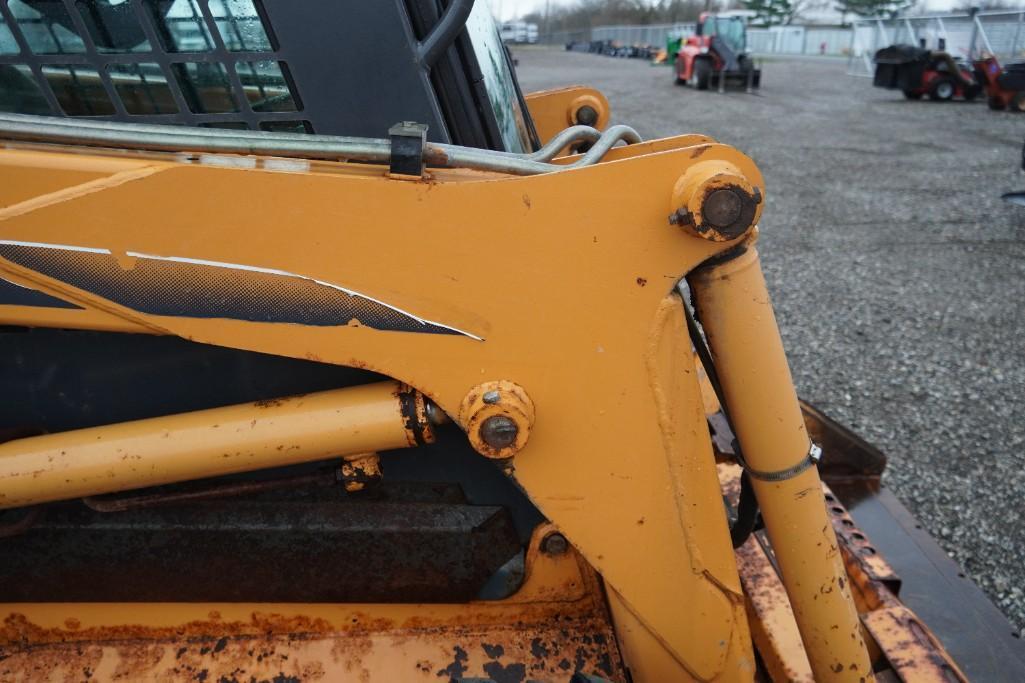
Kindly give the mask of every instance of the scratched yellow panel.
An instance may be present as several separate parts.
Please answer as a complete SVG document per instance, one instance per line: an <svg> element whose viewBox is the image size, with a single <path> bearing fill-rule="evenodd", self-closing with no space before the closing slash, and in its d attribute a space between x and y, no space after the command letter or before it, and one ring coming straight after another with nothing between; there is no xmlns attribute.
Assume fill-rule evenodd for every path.
<svg viewBox="0 0 1025 683"><path fill-rule="evenodd" d="M53 155L25 150L7 150L0 157L0 174L4 173L4 167L17 167L17 182L0 182L0 208L5 208L26 200L81 184L141 165L139 161L124 159L69 155L62 158L60 164L54 163Z"/></svg>

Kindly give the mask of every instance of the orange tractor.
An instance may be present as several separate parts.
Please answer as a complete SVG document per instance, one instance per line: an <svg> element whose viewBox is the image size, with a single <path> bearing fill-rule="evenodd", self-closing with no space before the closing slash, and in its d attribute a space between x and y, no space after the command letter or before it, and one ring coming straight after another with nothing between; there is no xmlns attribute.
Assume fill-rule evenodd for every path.
<svg viewBox="0 0 1025 683"><path fill-rule="evenodd" d="M741 15L729 12L715 14L706 12L701 15L694 35L687 37L676 54L674 69L676 84L689 84L699 90L707 90L714 76L718 85L723 88L728 81L744 83L750 88L760 87L761 70L756 67L747 47L746 19Z"/></svg>

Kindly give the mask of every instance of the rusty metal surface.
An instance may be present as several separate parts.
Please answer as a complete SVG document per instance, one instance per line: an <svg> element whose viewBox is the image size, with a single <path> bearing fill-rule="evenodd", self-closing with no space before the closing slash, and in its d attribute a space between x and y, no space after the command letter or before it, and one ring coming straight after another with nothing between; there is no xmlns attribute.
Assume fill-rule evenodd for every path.
<svg viewBox="0 0 1025 683"><path fill-rule="evenodd" d="M850 554L859 573L878 586L873 592L885 590L887 595L898 596L901 585L901 579L861 529L856 524L840 501L828 486L824 486L825 490L825 498L831 521L838 538L843 544L844 551ZM889 598L879 597L879 601L885 601Z"/></svg>
<svg viewBox="0 0 1025 683"><path fill-rule="evenodd" d="M547 525L536 532L528 549L525 582L517 593L506 600L437 605L247 604L34 604L0 605L0 681L66 680L125 680L426 681L480 678L506 683L532 681L568 681L575 671L622 683L627 679L598 578L573 549L554 556L539 551L540 540L553 529Z"/></svg>
<svg viewBox="0 0 1025 683"><path fill-rule="evenodd" d="M900 578L864 531L860 529L828 485L823 484L825 502L844 562L846 578L866 633L874 671L880 680L956 682L968 680L940 641L917 615L897 598L902 586ZM764 533L757 533L736 551L745 592L754 640L772 681L812 680L806 657L786 595L779 580L777 559ZM739 490L740 467L723 463L718 466L725 494L735 506Z"/></svg>
<svg viewBox="0 0 1025 683"><path fill-rule="evenodd" d="M752 534L744 544L735 550L753 640L759 656L765 667L764 675L776 683L789 682L815 681L790 602L780 578L764 533ZM726 499L735 508L739 502L741 467L733 463L723 462L716 466Z"/></svg>
<svg viewBox="0 0 1025 683"><path fill-rule="evenodd" d="M1016 682L1025 680L1025 647L1008 620L935 542L908 511L880 481L887 459L879 450L810 405L801 405L809 431L826 452L820 468L831 490L826 493L836 529L867 580L898 597L919 619L913 623L905 612L890 607L877 590L861 594L877 603L889 615L873 617L876 631L892 635L895 620L916 632L923 632L916 624L925 623L969 680ZM929 644L933 641L921 635L908 642Z"/></svg>
<svg viewBox="0 0 1025 683"><path fill-rule="evenodd" d="M733 241L747 233L757 222L762 210L762 191L754 187L738 170L720 166L698 163L687 171L674 188L672 203L674 210L669 217L669 222L680 227L697 236L719 242Z"/></svg>
<svg viewBox="0 0 1025 683"><path fill-rule="evenodd" d="M939 639L969 680L1016 683L1025 679L1025 644L1017 637L1006 618L925 531L886 487L876 490L871 486L853 481L833 486L834 495L849 507L851 518L871 541L871 545L901 577L899 599L915 612Z"/></svg>
<svg viewBox="0 0 1025 683"><path fill-rule="evenodd" d="M207 637L75 644L58 644L12 654L0 662L0 679L7 681L67 680L268 681L295 683L310 681L442 681L477 678L505 683L532 681L568 682L576 670L591 672L609 681L624 681L607 620L568 618L557 625L541 624L475 627L385 629L345 634L303 634Z"/></svg>
<svg viewBox="0 0 1025 683"><path fill-rule="evenodd" d="M535 416L535 409L532 400L522 387L512 382L500 380L483 383L472 388L463 399L459 412L459 420L466 431L471 444L481 454L494 459L504 459L512 457L527 444ZM503 420L507 426L507 439L495 440L496 434L487 429L487 424L495 420Z"/></svg>
<svg viewBox="0 0 1025 683"><path fill-rule="evenodd" d="M97 513L77 503L52 506L30 531L3 540L0 555L0 602L112 601L377 602L450 602L474 599L492 574L522 550L509 513L502 507L445 503L344 500L339 490L326 489L321 500L301 497L266 500L241 499L162 506L115 513Z"/></svg>
<svg viewBox="0 0 1025 683"><path fill-rule="evenodd" d="M900 579L869 538L855 523L842 504L827 486L823 484L830 516L840 547L862 622L878 648L880 655L902 681L968 682L966 678L940 641L916 614L901 603L897 596L901 586ZM875 667L882 668L877 660Z"/></svg>
<svg viewBox="0 0 1025 683"><path fill-rule="evenodd" d="M339 472L339 478L347 492L354 493L366 490L380 484L382 477L379 453L368 453L354 456L346 456Z"/></svg>
<svg viewBox="0 0 1025 683"><path fill-rule="evenodd" d="M753 535L736 552L751 623L752 636L770 678L774 681L798 683L812 683L814 679L785 589L773 565L766 554L759 536Z"/></svg>
<svg viewBox="0 0 1025 683"><path fill-rule="evenodd" d="M903 605L895 605L873 611L863 616L863 623L877 644L882 648L889 663L900 680L918 682L934 681L938 683L960 683L968 680L943 652L942 646L933 634L922 623L912 611Z"/></svg>

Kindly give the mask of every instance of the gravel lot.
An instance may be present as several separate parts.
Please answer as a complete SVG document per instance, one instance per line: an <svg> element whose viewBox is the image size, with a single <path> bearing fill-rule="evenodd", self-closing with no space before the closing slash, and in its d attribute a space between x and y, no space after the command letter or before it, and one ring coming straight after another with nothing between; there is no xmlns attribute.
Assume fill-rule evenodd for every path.
<svg viewBox="0 0 1025 683"><path fill-rule="evenodd" d="M899 92L874 89L868 79L847 76L845 60L812 59L765 62L760 94L698 92L673 85L670 70L643 62L547 49L518 49L520 81L526 91L580 83L600 88L610 100L615 122L632 124L646 138L693 132L707 134L752 156L765 175L768 188L761 251L799 393L891 456L886 483L1021 630L1025 625L1025 516L1021 511L1025 477L1025 208L1005 205L998 197L1004 191L1025 189L1025 178L1017 171L1025 129L1025 115L991 112L984 103L907 102Z"/></svg>

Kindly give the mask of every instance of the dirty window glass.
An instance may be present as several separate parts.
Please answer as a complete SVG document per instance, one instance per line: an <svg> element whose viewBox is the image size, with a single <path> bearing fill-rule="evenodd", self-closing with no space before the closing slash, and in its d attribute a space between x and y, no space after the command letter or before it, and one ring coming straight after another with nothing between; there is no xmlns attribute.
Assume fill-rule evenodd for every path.
<svg viewBox="0 0 1025 683"><path fill-rule="evenodd" d="M739 53L745 51L745 29L743 20L738 18L720 18L717 20L716 31L719 36L732 51Z"/></svg>
<svg viewBox="0 0 1025 683"><path fill-rule="evenodd" d="M2 64L0 68L0 111L14 113L48 115L52 113L44 95L37 84L30 67L24 64Z"/></svg>
<svg viewBox="0 0 1025 683"><path fill-rule="evenodd" d="M466 26L480 68L483 74L484 84L498 123L506 151L522 153L531 150L530 139L515 88L513 76L506 58L503 43L486 2L475 2Z"/></svg>
<svg viewBox="0 0 1025 683"><path fill-rule="evenodd" d="M75 31L75 26L62 0L33 0L31 6L21 0L8 0L8 6L23 35L30 50L35 54L78 54L86 52L84 43Z"/></svg>
<svg viewBox="0 0 1025 683"><path fill-rule="evenodd" d="M95 116L115 114L115 109L109 98L96 69L87 65L77 65L47 64L42 67L43 74L51 90L55 95L62 110L67 116Z"/></svg>
<svg viewBox="0 0 1025 683"><path fill-rule="evenodd" d="M170 5L164 0L144 0L144 3L152 18L164 50L172 53L204 52L211 51L214 47L214 42L211 37L197 0L177 0Z"/></svg>
<svg viewBox="0 0 1025 683"><path fill-rule="evenodd" d="M178 109L170 88L158 63L141 63L135 64L127 63L125 64L111 64L107 68L110 79L128 114L136 115L169 114L177 113Z"/></svg>
<svg viewBox="0 0 1025 683"><path fill-rule="evenodd" d="M209 9L227 50L232 51L263 52L273 50L268 35L253 0L209 0Z"/></svg>
<svg viewBox="0 0 1025 683"><path fill-rule="evenodd" d="M220 62L192 62L172 64L172 68L183 95L191 111L195 113L221 113L237 111L226 69Z"/></svg>
<svg viewBox="0 0 1025 683"><path fill-rule="evenodd" d="M236 69L253 112L273 112L296 111L300 108L297 103L287 70L287 66L282 63L270 60L255 62L237 62Z"/></svg>
<svg viewBox="0 0 1025 683"><path fill-rule="evenodd" d="M208 52L215 48L216 42L209 29L198 0L175 0L172 4L165 0L144 0L158 30L164 49L169 52ZM273 49L269 36L254 0L209 0L208 7L217 30L227 50L237 52L265 52Z"/></svg>
<svg viewBox="0 0 1025 683"><path fill-rule="evenodd" d="M98 52L105 53L150 52L150 46L139 22L132 3L125 0L77 0L76 5L80 15Z"/></svg>
<svg viewBox="0 0 1025 683"><path fill-rule="evenodd" d="M5 55L20 54L20 49L5 21L4 16L0 13L0 55Z"/></svg>

